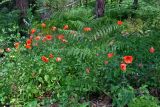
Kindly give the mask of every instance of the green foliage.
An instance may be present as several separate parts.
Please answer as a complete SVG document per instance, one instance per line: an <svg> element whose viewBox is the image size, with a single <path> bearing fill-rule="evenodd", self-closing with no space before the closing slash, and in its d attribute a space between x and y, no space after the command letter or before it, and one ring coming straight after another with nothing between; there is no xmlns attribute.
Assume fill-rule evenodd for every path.
<svg viewBox="0 0 160 107"><path fill-rule="evenodd" d="M135 93L133 88L131 87L125 87L127 88L121 87L113 87L112 90L113 95L114 93L113 100L113 105L117 107L123 107L133 100L134 96L135 98Z"/></svg>
<svg viewBox="0 0 160 107"><path fill-rule="evenodd" d="M0 6L1 5L5 3L11 1L9 0L3 0L0 2Z"/></svg>
<svg viewBox="0 0 160 107"><path fill-rule="evenodd" d="M68 9L64 11L60 10L53 13L52 17L48 20L38 21L32 18L32 14L29 14L29 22L31 22L30 29L27 30L32 39L31 49L26 49L25 47L28 37L23 40L19 38L19 34L17 32L20 30L17 26L17 16L16 11L6 14L3 12L0 13L0 22L2 23L0 27L2 31L0 38L0 42L3 42L0 48L4 49L8 47L12 50L9 52L6 51L2 53L6 56L0 59L0 100L3 104L8 102L12 105L23 105L27 107L30 106L34 107L42 105L44 106L57 103L63 107L85 107L89 106L87 97L90 92L101 92L112 96L113 105L117 107L123 107L127 105L130 107L142 107L141 105L152 107L157 107L159 102L153 97L149 95L149 91L144 87L140 87L146 85L149 87L155 87L160 88L159 83L160 85L160 51L159 53L160 48L159 43L160 43L159 20L159 11L156 5L151 5L144 0L140 0L138 9L134 10L131 8L132 4L130 0L124 0L120 5L115 1L111 3L109 1L106 10L106 14L104 17L97 19L93 19L94 16L92 12L93 8L91 5L95 3L91 0L88 7L79 7L75 9ZM40 10L51 9L52 13L56 3L60 3L58 7L64 6L68 1L38 0L37 4ZM127 65L126 71L122 71L119 64L124 63L123 57L127 55L133 56L133 62ZM52 35L52 40L43 41L46 35ZM48 64L41 60L42 56L46 56L49 60ZM19 48L14 48L14 42L18 42L20 42ZM121 19L123 21L123 25L118 25L117 21ZM13 39L15 40L8 45L4 46L4 43L9 43L7 42ZM84 31L85 26L91 28L91 31ZM155 52L151 53L149 49L154 46ZM30 34L33 28L37 30L34 34ZM68 30L62 29L65 25L69 26ZM63 40L57 37L61 35L65 36ZM112 58L108 57L108 53L113 53ZM46 28L41 26L42 22L46 24ZM40 40L38 41L34 39L38 36L40 36ZM56 60L59 56L63 60L59 61ZM54 59L48 56L53 53ZM84 97L83 104L79 101ZM50 29L56 26L56 30ZM135 17L130 17L133 13ZM128 15L127 18L122 16Z"/></svg>
<svg viewBox="0 0 160 107"><path fill-rule="evenodd" d="M17 19L18 15L17 16L17 11L13 11L6 14L6 12L7 12L9 11L5 8L3 8L0 12L0 48L7 48L10 44L11 46L12 41L16 40L18 35L16 33L19 27L18 27L17 23Z"/></svg>
<svg viewBox="0 0 160 107"><path fill-rule="evenodd" d="M145 96L141 96L133 99L133 101L129 103L128 107L159 107L159 105L157 104L159 104L157 99L151 96L143 95Z"/></svg>

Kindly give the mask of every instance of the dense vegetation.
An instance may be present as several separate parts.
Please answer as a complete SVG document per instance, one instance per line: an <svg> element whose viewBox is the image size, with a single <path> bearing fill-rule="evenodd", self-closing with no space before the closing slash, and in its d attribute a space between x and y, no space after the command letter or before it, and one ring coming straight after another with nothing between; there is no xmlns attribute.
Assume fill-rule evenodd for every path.
<svg viewBox="0 0 160 107"><path fill-rule="evenodd" d="M11 0L3 0L0 3L0 57L0 106L7 105L18 107L24 106L27 107L37 107L41 106L48 107L87 107L91 106L101 107L100 104L107 106L122 107L160 107L160 100L160 34L160 2L156 0L149 1L147 0L138 0L138 4L135 3L136 0L106 0L104 14L99 17L96 12L96 0L79 0L82 1L68 7L67 5L76 1L72 0L37 0L28 7L25 12L25 17L20 14L23 11L13 6L16 4ZM48 13L46 17L42 17L46 13Z"/></svg>

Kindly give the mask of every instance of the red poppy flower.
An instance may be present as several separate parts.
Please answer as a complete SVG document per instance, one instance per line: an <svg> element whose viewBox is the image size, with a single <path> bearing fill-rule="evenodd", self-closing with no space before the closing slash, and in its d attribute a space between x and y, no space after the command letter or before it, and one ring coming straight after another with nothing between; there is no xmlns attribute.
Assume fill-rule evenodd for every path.
<svg viewBox="0 0 160 107"><path fill-rule="evenodd" d="M31 28L31 34L34 34L36 31L37 30L33 28L32 30Z"/></svg>
<svg viewBox="0 0 160 107"><path fill-rule="evenodd" d="M50 58L54 58L53 54L50 54L49 56Z"/></svg>
<svg viewBox="0 0 160 107"><path fill-rule="evenodd" d="M31 45L32 41L31 39L27 39L26 41L26 45Z"/></svg>
<svg viewBox="0 0 160 107"><path fill-rule="evenodd" d="M62 58L58 57L56 58L56 62L61 62Z"/></svg>
<svg viewBox="0 0 160 107"><path fill-rule="evenodd" d="M54 25L51 29L53 31L55 31L57 29Z"/></svg>
<svg viewBox="0 0 160 107"><path fill-rule="evenodd" d="M47 63L49 60L47 57L43 56L41 58L42 61Z"/></svg>
<svg viewBox="0 0 160 107"><path fill-rule="evenodd" d="M69 29L69 26L68 25L64 25L63 29L65 30Z"/></svg>
<svg viewBox="0 0 160 107"><path fill-rule="evenodd" d="M149 53L154 53L155 51L155 50L152 46L149 51L151 52Z"/></svg>
<svg viewBox="0 0 160 107"><path fill-rule="evenodd" d="M14 43L15 48L17 49L19 47L20 43L19 42L15 42L17 43Z"/></svg>
<svg viewBox="0 0 160 107"><path fill-rule="evenodd" d="M120 21L117 21L118 26L119 25L122 25L123 23L123 22L119 20Z"/></svg>
<svg viewBox="0 0 160 107"><path fill-rule="evenodd" d="M64 39L64 35L62 34L60 35L59 35L56 37L60 40L63 40Z"/></svg>
<svg viewBox="0 0 160 107"><path fill-rule="evenodd" d="M114 57L113 56L114 54L113 53L109 53L107 54L108 58Z"/></svg>
<svg viewBox="0 0 160 107"><path fill-rule="evenodd" d="M36 36L35 39L36 41L40 40L41 37L40 36Z"/></svg>
<svg viewBox="0 0 160 107"><path fill-rule="evenodd" d="M47 35L45 36L46 40L52 40L52 35Z"/></svg>
<svg viewBox="0 0 160 107"><path fill-rule="evenodd" d="M6 48L6 52L10 52L12 50L10 48Z"/></svg>
<svg viewBox="0 0 160 107"><path fill-rule="evenodd" d="M90 73L90 68L86 68L86 73L90 74L88 73Z"/></svg>
<svg viewBox="0 0 160 107"><path fill-rule="evenodd" d="M91 30L91 28L90 27L86 27L82 29L86 32L92 31Z"/></svg>
<svg viewBox="0 0 160 107"><path fill-rule="evenodd" d="M44 28L47 26L45 25L47 24L43 23L40 25Z"/></svg>
<svg viewBox="0 0 160 107"><path fill-rule="evenodd" d="M31 45L27 45L25 46L27 49L31 49L32 48Z"/></svg>
<svg viewBox="0 0 160 107"><path fill-rule="evenodd" d="M129 64L132 63L133 59L133 57L131 56L124 56L123 58L125 63Z"/></svg>
<svg viewBox="0 0 160 107"><path fill-rule="evenodd" d="M122 71L126 71L126 67L127 65L123 63L121 65L120 63L120 68Z"/></svg>

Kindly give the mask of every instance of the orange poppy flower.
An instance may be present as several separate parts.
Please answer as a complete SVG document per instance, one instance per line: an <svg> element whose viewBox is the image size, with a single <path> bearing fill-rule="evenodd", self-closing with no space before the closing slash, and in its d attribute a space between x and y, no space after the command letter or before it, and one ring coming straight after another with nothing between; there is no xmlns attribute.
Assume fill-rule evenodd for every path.
<svg viewBox="0 0 160 107"><path fill-rule="evenodd" d="M107 54L108 58L114 57L113 56L114 54L113 53L109 53Z"/></svg>
<svg viewBox="0 0 160 107"><path fill-rule="evenodd" d="M124 56L123 58L125 63L129 64L132 63L133 59L133 57L131 56Z"/></svg>
<svg viewBox="0 0 160 107"><path fill-rule="evenodd" d="M124 23L120 20L118 21L117 22L118 25L122 25Z"/></svg>
<svg viewBox="0 0 160 107"><path fill-rule="evenodd" d="M47 24L43 23L40 25L44 28L47 26L45 25Z"/></svg>
<svg viewBox="0 0 160 107"><path fill-rule="evenodd" d="M54 25L51 29L53 31L55 31L57 29Z"/></svg>
<svg viewBox="0 0 160 107"><path fill-rule="evenodd" d="M31 39L27 39L26 42L27 45L31 45L32 41Z"/></svg>
<svg viewBox="0 0 160 107"><path fill-rule="evenodd" d="M49 56L50 58L54 58L53 54L50 54Z"/></svg>
<svg viewBox="0 0 160 107"><path fill-rule="evenodd" d="M52 40L52 35L47 35L45 36L46 40Z"/></svg>
<svg viewBox="0 0 160 107"><path fill-rule="evenodd" d="M149 51L151 52L149 53L154 53L155 51L155 50L152 46Z"/></svg>
<svg viewBox="0 0 160 107"><path fill-rule="evenodd" d="M126 71L126 67L127 65L123 63L121 65L120 63L120 68L122 71Z"/></svg>
<svg viewBox="0 0 160 107"><path fill-rule="evenodd" d="M19 42L15 42L17 43L14 43L15 48L17 49L19 47L20 43Z"/></svg>
<svg viewBox="0 0 160 107"><path fill-rule="evenodd" d="M36 41L40 40L41 37L40 36L36 36L35 39Z"/></svg>
<svg viewBox="0 0 160 107"><path fill-rule="evenodd" d="M92 31L91 30L91 28L90 27L86 27L82 29L86 32Z"/></svg>
<svg viewBox="0 0 160 107"><path fill-rule="evenodd" d="M56 58L56 62L61 62L62 58L58 57Z"/></svg>
<svg viewBox="0 0 160 107"><path fill-rule="evenodd" d="M56 37L60 40L63 40L64 39L64 35L62 34L60 35L59 35Z"/></svg>
<svg viewBox="0 0 160 107"><path fill-rule="evenodd" d="M49 60L47 57L43 56L41 58L42 61L47 63Z"/></svg>
<svg viewBox="0 0 160 107"><path fill-rule="evenodd" d="M36 31L37 30L33 28L32 30L31 28L31 34L34 34Z"/></svg>
<svg viewBox="0 0 160 107"><path fill-rule="evenodd" d="M27 45L25 46L27 49L31 49L31 45Z"/></svg>
<svg viewBox="0 0 160 107"><path fill-rule="evenodd" d="M63 29L66 30L70 29L69 28L69 26L68 25L64 25Z"/></svg>

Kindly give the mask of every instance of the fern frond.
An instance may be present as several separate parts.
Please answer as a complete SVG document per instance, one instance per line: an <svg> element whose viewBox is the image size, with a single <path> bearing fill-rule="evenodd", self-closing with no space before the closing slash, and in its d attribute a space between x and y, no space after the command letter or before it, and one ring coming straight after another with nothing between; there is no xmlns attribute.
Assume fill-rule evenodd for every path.
<svg viewBox="0 0 160 107"><path fill-rule="evenodd" d="M94 40L97 40L99 38L105 38L103 37L109 34L118 29L118 26L114 24L113 25L105 26L103 26L100 30L99 28L93 36Z"/></svg>
<svg viewBox="0 0 160 107"><path fill-rule="evenodd" d="M69 48L66 52L66 55L72 57L83 59L88 58L90 58L92 54L90 53L92 53L90 49L87 48L83 49L76 48L72 47L73 48Z"/></svg>

